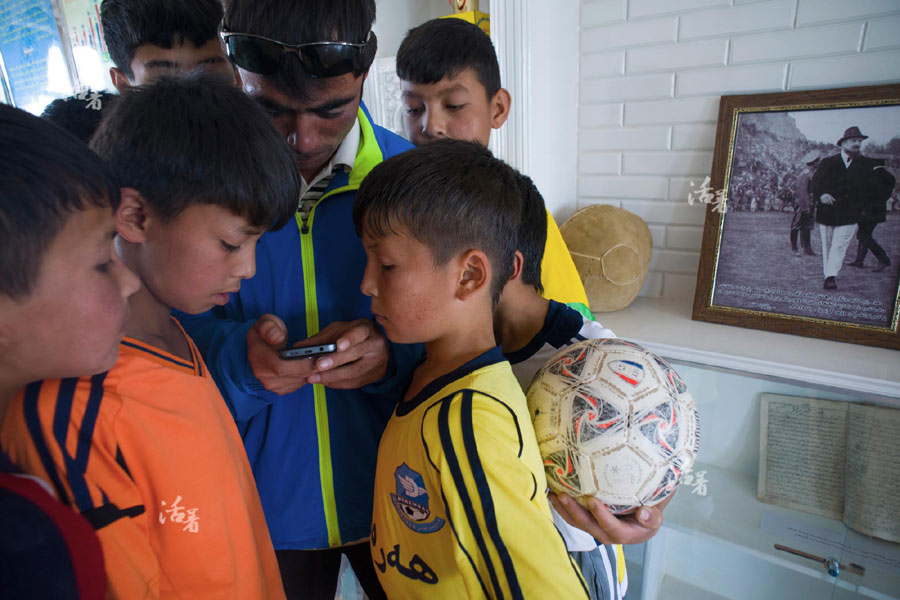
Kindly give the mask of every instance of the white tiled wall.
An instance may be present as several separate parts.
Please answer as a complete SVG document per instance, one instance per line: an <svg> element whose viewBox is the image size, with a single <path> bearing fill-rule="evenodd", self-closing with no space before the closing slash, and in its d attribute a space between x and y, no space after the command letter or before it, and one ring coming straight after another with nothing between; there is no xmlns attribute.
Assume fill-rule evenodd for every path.
<svg viewBox="0 0 900 600"><path fill-rule="evenodd" d="M577 208L599 203L618 205L641 216L650 226L655 249L650 273L642 295L692 298L705 212L702 206L687 204L688 191L710 173L720 95L839 87L900 81L900 0L582 0L580 8L579 116Z"/></svg>

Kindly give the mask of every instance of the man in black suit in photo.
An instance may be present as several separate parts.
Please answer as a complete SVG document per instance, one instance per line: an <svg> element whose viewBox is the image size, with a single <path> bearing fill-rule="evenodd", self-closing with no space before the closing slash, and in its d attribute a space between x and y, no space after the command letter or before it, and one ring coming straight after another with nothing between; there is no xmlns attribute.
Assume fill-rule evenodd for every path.
<svg viewBox="0 0 900 600"><path fill-rule="evenodd" d="M884 167L884 160L861 156L861 144L868 136L863 135L855 125L847 129L837 143L842 152L822 159L813 179L813 187L816 204L816 220L819 224L823 253L824 289L837 289L836 277L841 269L846 251L859 225L860 232L859 237L860 244L871 250L879 260L880 266L877 270L883 270L890 264L890 260L882 248L871 237L876 224L885 220L885 202L893 190L895 179ZM862 256L857 255L857 262L861 262ZM880 214L876 207L880 203Z"/></svg>

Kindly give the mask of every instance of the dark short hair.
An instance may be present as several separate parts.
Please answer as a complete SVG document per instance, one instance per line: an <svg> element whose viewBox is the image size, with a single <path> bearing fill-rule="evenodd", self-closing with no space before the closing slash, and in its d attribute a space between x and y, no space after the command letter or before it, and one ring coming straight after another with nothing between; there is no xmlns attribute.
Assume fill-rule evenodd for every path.
<svg viewBox="0 0 900 600"><path fill-rule="evenodd" d="M519 173L518 178L522 208L517 235L517 248L523 255L523 263L521 279L524 284L532 286L539 293L543 293L543 286L541 280L541 264L545 249L547 234L547 214L544 199L530 178Z"/></svg>
<svg viewBox="0 0 900 600"><path fill-rule="evenodd" d="M357 193L353 211L354 224L359 235L366 234L377 238L392 234L398 226L406 229L413 238L429 247L436 265L446 264L453 257L470 249L485 251L492 267L491 295L494 305L512 273L516 243L516 235L521 209L521 196L516 171L494 156L478 143L447 139L414 149L388 159L377 166L365 177Z"/></svg>
<svg viewBox="0 0 900 600"><path fill-rule="evenodd" d="M137 86L120 97L92 139L91 146L109 165L118 185L137 189L164 223L171 221L192 204L216 204L246 219L252 227L281 227L292 217L299 201L300 180L290 149L259 106L234 85L204 73L194 73L185 77L163 78L148 86Z"/></svg>
<svg viewBox="0 0 900 600"><path fill-rule="evenodd" d="M54 100L42 112L41 117L54 123L72 134L85 143L89 142L91 137L99 126L103 115L108 111L112 103L117 99L117 95L104 91L97 91L87 90L79 94Z"/></svg>
<svg viewBox="0 0 900 600"><path fill-rule="evenodd" d="M399 79L419 84L437 83L445 77L453 77L469 67L474 70L479 81L485 89L488 99L492 99L501 86L499 66L495 50L489 36L477 26L457 18L436 18L410 30L400 45L396 59L396 71Z"/></svg>
<svg viewBox="0 0 900 600"><path fill-rule="evenodd" d="M220 0L103 0L100 10L100 17L104 36L112 61L130 80L133 76L131 65L136 50L139 46L148 44L168 48L188 42L200 46L217 37L219 27L223 17L223 9Z"/></svg>
<svg viewBox="0 0 900 600"><path fill-rule="evenodd" d="M0 194L0 293L14 299L24 298L30 294L38 277L45 252L73 214L91 207L119 207L119 190L102 161L82 142L56 125L20 110L0 104Z"/></svg>
<svg viewBox="0 0 900 600"><path fill-rule="evenodd" d="M259 35L288 44L296 44L319 41L344 41L356 43L364 43L375 21L376 9L374 0L227 0L224 23L229 31ZM284 94L301 99L308 98L308 87L314 80L306 72L298 60L287 59L278 72L264 77ZM374 51L354 75L358 76L367 71L374 59Z"/></svg>

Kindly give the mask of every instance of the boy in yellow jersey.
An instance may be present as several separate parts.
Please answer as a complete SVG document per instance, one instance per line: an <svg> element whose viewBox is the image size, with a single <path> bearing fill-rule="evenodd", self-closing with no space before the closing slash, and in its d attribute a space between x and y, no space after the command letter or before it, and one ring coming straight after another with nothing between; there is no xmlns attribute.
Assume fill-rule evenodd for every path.
<svg viewBox="0 0 900 600"><path fill-rule="evenodd" d="M498 61L490 38L477 26L456 18L442 18L429 21L409 31L398 50L396 68L401 84L405 131L408 138L418 146L445 138L475 141L487 147L492 129L499 129L506 121L510 112L511 98L509 92L501 87ZM583 285L556 223L548 212L546 218L546 238L542 270L542 296L568 304L592 320Z"/></svg>
<svg viewBox="0 0 900 600"><path fill-rule="evenodd" d="M492 311L503 286L512 273L521 200L515 171L475 143L443 140L389 159L371 171L357 193L353 217L368 258L361 290L372 298L372 312L393 343L425 343L426 355L413 374L407 391L389 421L379 444L370 542L376 571L387 596L393 598L588 598L587 588L554 525L545 493L546 478L522 390L493 338Z"/></svg>
<svg viewBox="0 0 900 600"><path fill-rule="evenodd" d="M545 212L543 197L528 177L520 176L522 211L517 238L516 263L512 277L506 284L494 314L494 329L503 351L523 389L527 388L537 371L561 348L584 339L617 337L612 331L563 304L542 297L539 293L541 256L544 246L543 236L546 229L543 219ZM590 512L568 496L550 494L554 509L554 520L588 585L592 600L623 600L627 590L627 576L621 544L633 544L645 541L654 535L662 523L662 504L652 507L641 507L635 514L618 518L596 499L589 500Z"/></svg>
<svg viewBox="0 0 900 600"><path fill-rule="evenodd" d="M191 339L170 314L172 308L195 314L225 303L255 271L255 243L263 232L292 218L300 183L289 150L256 104L231 84L207 76L162 80L122 95L93 138L91 147L108 163L121 189L122 202L115 214L117 253L144 285L131 298L118 360L110 370L91 377L31 383L11 406L2 427L3 450L25 470L51 480L61 498L90 521L100 537L111 595L124 598L182 597L284 598L281 578L253 477L234 421Z"/></svg>

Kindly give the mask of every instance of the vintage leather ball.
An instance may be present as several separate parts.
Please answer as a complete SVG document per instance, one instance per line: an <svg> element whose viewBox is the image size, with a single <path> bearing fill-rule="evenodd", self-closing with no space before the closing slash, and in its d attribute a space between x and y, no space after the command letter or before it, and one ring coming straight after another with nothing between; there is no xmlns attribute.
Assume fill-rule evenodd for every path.
<svg viewBox="0 0 900 600"><path fill-rule="evenodd" d="M618 310L628 306L638 294L647 276L652 250L652 241L650 231L646 223L638 216L621 208L607 205L594 205L578 211L561 226L560 230L584 285L592 312L608 312Z"/></svg>

